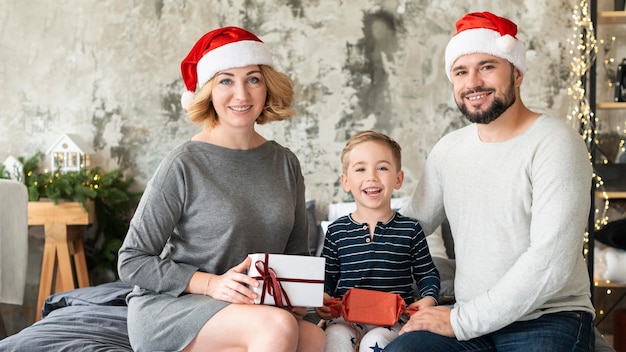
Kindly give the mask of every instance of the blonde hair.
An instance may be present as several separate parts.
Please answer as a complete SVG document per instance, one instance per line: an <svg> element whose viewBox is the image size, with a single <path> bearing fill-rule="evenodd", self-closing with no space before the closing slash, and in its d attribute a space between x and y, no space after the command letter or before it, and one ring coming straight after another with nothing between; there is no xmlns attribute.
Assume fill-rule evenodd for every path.
<svg viewBox="0 0 626 352"><path fill-rule="evenodd" d="M383 143L391 149L393 158L397 166L397 171L401 171L401 147L396 141L384 134L374 131L369 130L365 131L359 132L350 137L341 153L342 170L345 175L349 166L349 153L358 145L370 141Z"/></svg>
<svg viewBox="0 0 626 352"><path fill-rule="evenodd" d="M265 106L263 110L257 119L257 124L264 124L273 121L279 121L287 119L295 115L295 112L290 108L293 101L294 94L293 83L291 79L285 74L275 70L271 67L266 65L259 65L260 70L265 82L267 89L267 94ZM204 123L205 128L211 129L219 124L219 120L211 99L211 93L216 84L215 76L204 85L196 95L190 104L187 110L187 115L192 122L198 124Z"/></svg>

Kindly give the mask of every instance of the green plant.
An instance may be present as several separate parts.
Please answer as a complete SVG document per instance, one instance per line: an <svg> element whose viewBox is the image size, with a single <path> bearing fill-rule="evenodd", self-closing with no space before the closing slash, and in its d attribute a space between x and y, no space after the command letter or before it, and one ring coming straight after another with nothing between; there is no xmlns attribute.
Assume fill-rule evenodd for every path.
<svg viewBox="0 0 626 352"><path fill-rule="evenodd" d="M128 230L129 224L142 192L133 191L132 187L134 182L133 178L125 178L120 169L105 171L98 167L87 169L83 168L75 172L67 172L51 171L37 172L42 156L42 152L38 152L28 159L18 158L24 167L25 183L28 189L29 201L38 201L42 198L46 198L57 204L62 201L77 201L87 210L87 201L93 201L95 205L96 223L96 230L94 236L85 240L85 249L93 282L104 271L112 272L117 280L117 253Z"/></svg>

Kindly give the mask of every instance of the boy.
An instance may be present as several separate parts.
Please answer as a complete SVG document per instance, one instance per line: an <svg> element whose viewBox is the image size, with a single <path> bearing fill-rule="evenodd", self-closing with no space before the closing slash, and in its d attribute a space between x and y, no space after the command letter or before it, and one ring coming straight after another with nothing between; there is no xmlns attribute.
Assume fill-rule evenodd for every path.
<svg viewBox="0 0 626 352"><path fill-rule="evenodd" d="M326 260L325 291L325 306L315 309L319 316L327 321L326 333L327 337L326 351L354 351L357 345L360 351L380 351L397 336L404 322L402 319L392 327L347 323L342 317L333 318L328 303L335 297L341 299L348 289L355 287L400 294L411 309L437 305L440 283L439 274L432 261L422 229L416 220L403 216L391 208L391 194L402 186L404 175L401 166L401 149L397 142L383 134L371 131L365 131L356 134L349 139L341 155L342 167L341 179L344 190L352 193L356 204L356 211L334 221L328 228L322 253ZM414 280L417 284L419 298L414 302Z"/></svg>

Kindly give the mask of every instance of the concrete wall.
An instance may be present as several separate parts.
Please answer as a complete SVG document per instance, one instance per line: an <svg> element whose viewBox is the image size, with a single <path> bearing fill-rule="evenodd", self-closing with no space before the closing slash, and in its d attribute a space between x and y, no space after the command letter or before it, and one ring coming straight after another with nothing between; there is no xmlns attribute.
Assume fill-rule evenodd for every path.
<svg viewBox="0 0 626 352"><path fill-rule="evenodd" d="M467 12L488 10L510 18L520 25L519 36L528 46L528 70L522 90L526 103L534 109L565 117L568 110L569 39L572 35L573 0L546 1L538 0L489 1L324 0L259 1L239 0L153 0L139 1L117 0L8 0L0 2L0 107L0 162L10 155L29 157L38 151L44 152L64 133L78 133L96 150L93 163L107 169L119 167L137 180L138 187L143 187L164 155L174 146L189 138L196 130L182 112L179 101L183 86L179 72L179 63L200 35L219 26L238 25L257 33L271 49L277 68L289 74L296 83L296 119L260 127L265 135L291 148L300 157L307 182L307 198L316 198L322 210L328 202L351 199L338 187L340 170L339 154L348 136L361 129L375 129L388 134L400 142L404 150L403 159L407 180L398 196L406 195L413 189L429 150L443 134L465 124L453 101L450 85L443 71L443 51L458 18Z"/></svg>

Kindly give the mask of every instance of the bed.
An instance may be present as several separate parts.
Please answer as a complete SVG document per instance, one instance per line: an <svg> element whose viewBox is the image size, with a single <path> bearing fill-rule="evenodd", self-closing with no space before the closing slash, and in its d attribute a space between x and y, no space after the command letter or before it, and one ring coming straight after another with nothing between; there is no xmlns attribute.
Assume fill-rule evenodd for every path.
<svg viewBox="0 0 626 352"><path fill-rule="evenodd" d="M113 282L54 294L47 298L42 308L42 319L19 332L0 341L0 351L5 352L44 351L67 352L71 351L92 352L128 352L132 351L128 338L126 319L127 311L125 297L132 290L132 286L121 282ZM454 255L450 243L451 239L445 226L438 239L429 241L434 262L440 273L442 281L442 296L447 304L452 302L454 295ZM324 233L315 219L315 201L309 201L307 205L311 227L308 232L317 234L310 239L309 249L312 254L318 253L321 238L314 238ZM328 221L350 210L354 205L349 202L330 205ZM596 329L596 352L616 352L612 348ZM313 322L317 317L310 314L306 317ZM394 208L398 208L402 204L394 203Z"/></svg>
<svg viewBox="0 0 626 352"><path fill-rule="evenodd" d="M42 308L42 319L19 332L0 341L0 352L47 351L64 352L69 351L96 352L132 352L128 337L126 319L127 309L125 299L126 295L132 290L132 286L121 282L112 282L90 287L76 289L51 295L46 300Z"/></svg>

